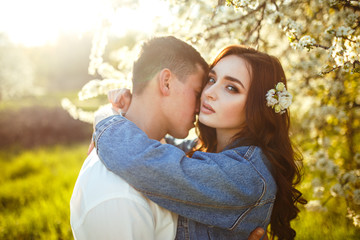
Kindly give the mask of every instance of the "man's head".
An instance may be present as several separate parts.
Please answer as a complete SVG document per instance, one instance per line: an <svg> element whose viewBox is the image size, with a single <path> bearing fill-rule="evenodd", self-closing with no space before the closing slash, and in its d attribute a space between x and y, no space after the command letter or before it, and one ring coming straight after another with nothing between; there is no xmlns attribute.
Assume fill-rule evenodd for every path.
<svg viewBox="0 0 360 240"><path fill-rule="evenodd" d="M164 37L159 37L153 38L143 44L138 59L134 62L133 69L133 94L137 95L142 93L149 82L158 72L165 68L169 69L172 73L176 75L180 81L185 81L188 76L195 73L199 70L198 65L206 74L208 70L208 65L198 52L190 45L172 36L168 36Z"/></svg>
<svg viewBox="0 0 360 240"><path fill-rule="evenodd" d="M139 96L147 98L147 101L152 103L151 110L157 113L156 117L162 124L163 131L177 138L183 138L187 136L188 132L194 125L195 117L199 109L199 100L202 88L206 78L208 70L208 65L198 52L190 45L172 36L162 37L154 38L143 44L138 60L134 63L133 70L133 91L134 97Z"/></svg>

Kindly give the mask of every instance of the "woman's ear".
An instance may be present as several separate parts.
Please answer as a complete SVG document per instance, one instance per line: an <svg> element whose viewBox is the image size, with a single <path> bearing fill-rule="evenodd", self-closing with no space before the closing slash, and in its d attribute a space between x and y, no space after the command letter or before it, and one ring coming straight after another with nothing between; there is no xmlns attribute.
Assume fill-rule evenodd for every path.
<svg viewBox="0 0 360 240"><path fill-rule="evenodd" d="M159 74L159 85L160 91L164 96L168 96L170 93L170 86L172 73L169 69L165 68L161 70Z"/></svg>

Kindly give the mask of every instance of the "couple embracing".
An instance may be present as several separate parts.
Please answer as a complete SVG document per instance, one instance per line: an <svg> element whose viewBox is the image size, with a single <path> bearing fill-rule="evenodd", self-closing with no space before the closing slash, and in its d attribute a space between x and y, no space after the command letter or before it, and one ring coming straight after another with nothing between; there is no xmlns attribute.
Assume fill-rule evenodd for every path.
<svg viewBox="0 0 360 240"><path fill-rule="evenodd" d="M293 239L296 233L289 223L299 214L298 205L306 202L296 188L301 178L298 162L302 157L294 150L289 137L290 116L288 108L291 102L291 96L286 89L286 78L282 67L277 58L247 47L236 45L226 46L209 66L193 47L174 37L156 37L143 44L140 54L133 67L133 92L131 100L121 91L113 106L120 106L125 114L115 115L98 122L93 138L96 146L85 161L75 185L70 204L72 230L76 239L249 239L261 239L270 223L270 234L281 239ZM199 139L179 143L173 138L185 138L195 123ZM172 136L164 138L170 145L159 142L168 134Z"/></svg>

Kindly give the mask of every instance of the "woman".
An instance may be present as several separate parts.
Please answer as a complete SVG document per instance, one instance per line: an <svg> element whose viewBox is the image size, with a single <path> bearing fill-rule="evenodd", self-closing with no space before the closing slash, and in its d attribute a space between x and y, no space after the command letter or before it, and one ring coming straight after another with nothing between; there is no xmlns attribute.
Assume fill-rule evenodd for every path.
<svg viewBox="0 0 360 240"><path fill-rule="evenodd" d="M291 102L291 96L286 90L286 78L280 63L276 58L247 47L233 45L224 49L211 65L208 81L202 93L199 120L197 126L199 141L190 158L166 144L161 146L143 136L143 145L134 147L126 141L121 145L101 144L99 136L96 140L99 155L104 163L110 170L119 175L154 202L185 217L179 217L178 236L192 234L198 238L223 239L245 239L256 226L266 228L270 222L270 234L281 239L294 239L296 232L290 227L290 221L296 217L299 211L296 203L307 203L295 187L299 182L301 177L297 162L301 160L300 155L295 153L289 138L289 130L290 120L288 108ZM130 151L132 158L113 159L114 155L106 152L122 150ZM106 135L106 143L115 142L118 132L112 127L111 134ZM160 166L148 161L149 155L158 155L162 162ZM103 134L104 130L99 125L98 135ZM127 168L123 167L121 162L126 163ZM127 130L119 128L119 133Z"/></svg>

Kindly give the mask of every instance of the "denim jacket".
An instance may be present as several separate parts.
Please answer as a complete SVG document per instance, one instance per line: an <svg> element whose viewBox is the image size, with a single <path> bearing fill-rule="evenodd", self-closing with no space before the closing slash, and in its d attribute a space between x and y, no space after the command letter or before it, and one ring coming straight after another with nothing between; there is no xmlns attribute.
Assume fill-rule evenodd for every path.
<svg viewBox="0 0 360 240"><path fill-rule="evenodd" d="M162 144L158 141L149 139L146 134L133 123L122 116L117 115L107 118L99 123L94 134L94 139L98 155L108 169L121 177L143 194L159 205L180 215L178 225L177 239L247 239L250 233L257 227L267 228L275 199L277 187L271 173L271 165L259 147L251 146L243 146L225 150L219 153L195 152L191 158L187 157L183 151L169 144Z"/></svg>

